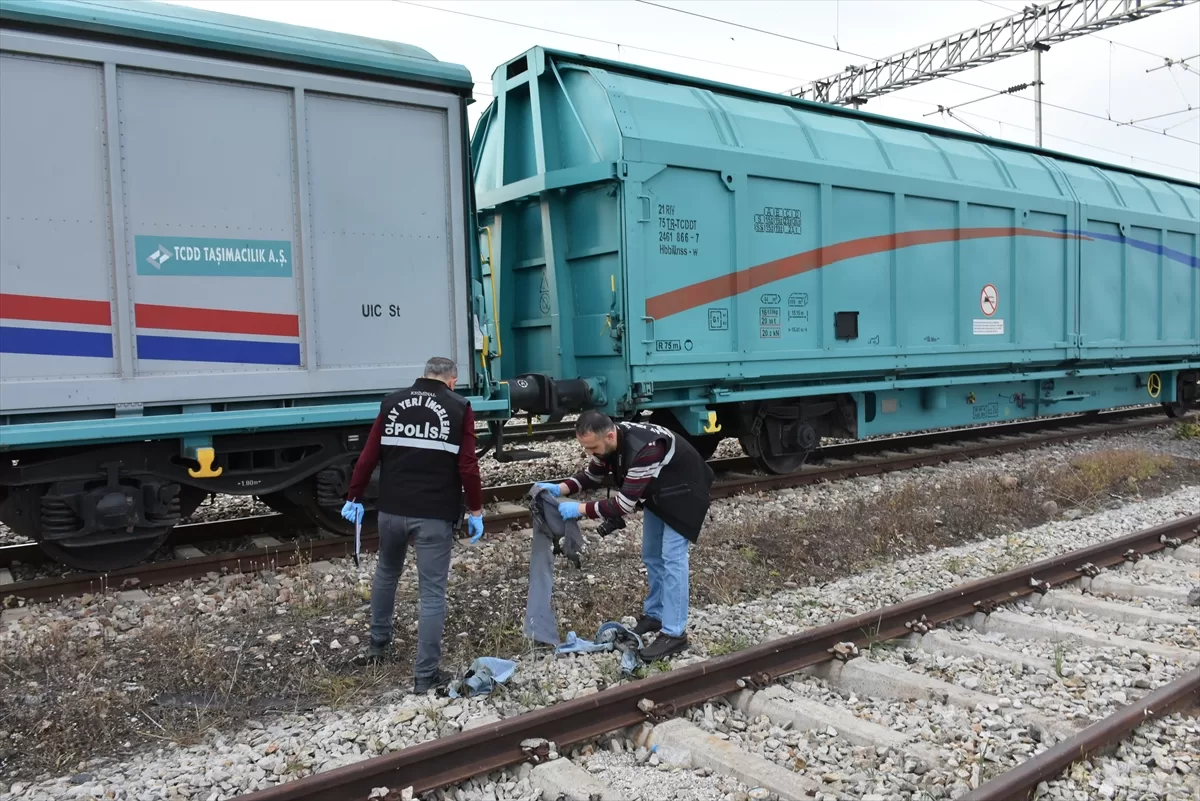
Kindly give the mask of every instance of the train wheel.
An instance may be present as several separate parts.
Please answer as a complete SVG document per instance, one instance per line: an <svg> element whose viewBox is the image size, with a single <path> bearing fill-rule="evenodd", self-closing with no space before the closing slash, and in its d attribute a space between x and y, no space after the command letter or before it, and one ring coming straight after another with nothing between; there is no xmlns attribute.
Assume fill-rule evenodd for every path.
<svg viewBox="0 0 1200 801"><path fill-rule="evenodd" d="M264 502L281 512L285 508L290 508L289 516L295 518L303 524L307 524L338 535L352 537L356 531L353 524L341 517L342 499L332 495L324 505L319 500L322 496L330 493L320 493L319 477L313 477L305 481L287 488L278 494L282 496L282 501ZM374 532L377 527L377 515L375 510L367 508L362 523L363 534ZM336 503L332 502L336 497Z"/></svg>
<svg viewBox="0 0 1200 801"><path fill-rule="evenodd" d="M44 553L54 561L76 569L92 572L105 572L134 566L147 560L169 542L175 525L180 519L193 513L208 493L191 486L130 484L99 488L77 488L49 485L23 487L11 494L9 506L4 510L6 522L19 533L36 540ZM122 494L129 498L139 492L154 492L155 504L148 507L146 515L119 527L89 529L83 534L74 533L82 530L75 504L78 494L89 492L103 494L103 514L121 517L121 508L132 502L123 500Z"/></svg>
<svg viewBox="0 0 1200 801"><path fill-rule="evenodd" d="M67 540L39 542L41 549L53 560L79 570L94 572L105 572L135 566L149 559L169 541L174 527L138 528L139 539L105 543L105 538L116 535L127 536L125 530L105 531L91 534L83 541L77 543Z"/></svg>
<svg viewBox="0 0 1200 801"><path fill-rule="evenodd" d="M771 474L789 474L800 470L811 452L820 445L820 436L811 424L802 419L800 407L789 405L771 405L763 404L758 407L746 430L738 439L744 452L755 460L759 468Z"/></svg>
<svg viewBox="0 0 1200 801"><path fill-rule="evenodd" d="M200 488L188 485L182 485L179 494L180 504L180 513L182 521L190 518L211 493Z"/></svg>
<svg viewBox="0 0 1200 801"><path fill-rule="evenodd" d="M1162 404L1167 415L1174 419L1185 418L1190 412L1200 409L1200 380L1193 374L1181 374L1178 381L1177 397L1173 401Z"/></svg>
<svg viewBox="0 0 1200 801"><path fill-rule="evenodd" d="M1168 417L1175 419L1179 419L1185 417L1190 410L1185 404L1177 403L1162 405Z"/></svg>

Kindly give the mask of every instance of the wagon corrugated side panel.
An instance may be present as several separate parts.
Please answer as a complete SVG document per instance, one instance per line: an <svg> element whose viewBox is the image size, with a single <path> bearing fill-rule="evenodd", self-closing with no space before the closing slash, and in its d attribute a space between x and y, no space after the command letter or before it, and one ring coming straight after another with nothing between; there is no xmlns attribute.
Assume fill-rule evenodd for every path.
<svg viewBox="0 0 1200 801"><path fill-rule="evenodd" d="M1081 223L1077 233L1080 243L1080 335L1084 359L1155 358L1176 354L1187 348L1200 351L1200 188L1083 165L1061 164L1081 202Z"/></svg>
<svg viewBox="0 0 1200 801"><path fill-rule="evenodd" d="M4 413L64 411L379 393L412 380L428 356L441 353L468 364L471 357L462 101L455 93L165 52L156 48L5 29L0 77L0 170L4 175L0 268L4 294L0 408Z"/></svg>
<svg viewBox="0 0 1200 801"><path fill-rule="evenodd" d="M1074 265L1063 229L1071 224L1075 204L1044 160L1023 153L998 155L981 146L945 148L931 136L625 76L608 76L632 126L639 161L666 166L639 185L625 183L627 196L641 194L644 215L631 230L628 262L631 312L645 299L644 348L629 351L636 377L656 383L686 376L718 378L724 362L736 362L741 377L778 379L862 375L898 369L973 369L996 364L1058 363L1071 355Z"/></svg>

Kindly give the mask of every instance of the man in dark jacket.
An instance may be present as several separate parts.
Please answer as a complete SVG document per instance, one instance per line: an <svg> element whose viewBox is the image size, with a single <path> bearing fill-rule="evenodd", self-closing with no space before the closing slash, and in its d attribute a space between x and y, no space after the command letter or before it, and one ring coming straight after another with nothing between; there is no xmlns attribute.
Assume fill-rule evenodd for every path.
<svg viewBox="0 0 1200 801"><path fill-rule="evenodd" d="M416 549L419 589L418 645L414 670L414 691L419 694L447 684L453 675L440 669L446 608L446 590L454 530L463 518L463 493L470 511L469 526L473 543L483 535L482 490L475 445L473 411L466 400L453 392L458 377L455 362L437 356L426 363L423 378L385 398L356 465L342 515L352 522L361 522L364 508L359 501L377 464L381 464L378 501L379 557L372 587L370 641L366 654L367 661L381 660L392 639L396 588L410 541Z"/></svg>
<svg viewBox="0 0 1200 801"><path fill-rule="evenodd" d="M588 503L561 502L558 509L563 518L618 518L631 514L639 505L645 508L641 555L647 570L649 590L634 631L639 635L660 632L652 644L642 650L642 658L649 662L687 649L686 629L689 599L688 543L695 543L708 512L713 472L706 462L690 444L669 430L653 424L619 423L599 412L590 411L580 415L576 425L577 440L591 456L584 470L562 484L537 484L557 497L600 486L604 475L611 473L620 489L614 498Z"/></svg>

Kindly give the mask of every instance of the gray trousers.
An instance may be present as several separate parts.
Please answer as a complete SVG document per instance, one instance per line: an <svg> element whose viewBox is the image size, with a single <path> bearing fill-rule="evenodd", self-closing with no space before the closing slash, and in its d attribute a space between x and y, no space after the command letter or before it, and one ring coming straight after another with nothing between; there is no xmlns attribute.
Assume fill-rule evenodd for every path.
<svg viewBox="0 0 1200 801"><path fill-rule="evenodd" d="M452 522L442 520L405 517L378 512L379 556L372 587L370 636L375 643L386 644L392 640L396 589L404 564L410 539L416 551L419 593L418 643L414 671L416 678L436 675L440 664L446 611L446 590L453 540Z"/></svg>
<svg viewBox="0 0 1200 801"><path fill-rule="evenodd" d="M524 634L535 641L556 646L561 643L557 620L552 603L554 556L561 544L561 552L573 561L578 560L582 550L583 539L576 520L565 521L557 509L561 500L534 486L529 493L531 499L532 535L527 603L524 625Z"/></svg>

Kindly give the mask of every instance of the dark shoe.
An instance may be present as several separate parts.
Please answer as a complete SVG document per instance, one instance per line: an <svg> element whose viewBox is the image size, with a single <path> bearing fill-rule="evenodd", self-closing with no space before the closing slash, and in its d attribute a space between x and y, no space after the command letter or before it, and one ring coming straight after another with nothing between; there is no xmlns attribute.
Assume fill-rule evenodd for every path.
<svg viewBox="0 0 1200 801"><path fill-rule="evenodd" d="M637 635L642 636L654 632L658 632L662 629L662 624L660 620L645 615L639 616L636 626L631 630Z"/></svg>
<svg viewBox="0 0 1200 801"><path fill-rule="evenodd" d="M386 657L387 648L391 644L388 642L379 643L371 639L370 643L364 653L359 655L352 660L355 665L362 667L372 664L384 661Z"/></svg>
<svg viewBox="0 0 1200 801"><path fill-rule="evenodd" d="M438 689L445 686L450 683L454 677L450 672L439 669L437 673L431 676L416 677L414 681L414 694L421 695L427 693L428 691Z"/></svg>
<svg viewBox="0 0 1200 801"><path fill-rule="evenodd" d="M656 661L686 650L689 644L686 634L680 637L675 637L660 633L652 644L641 650L640 654L642 659L647 663Z"/></svg>

